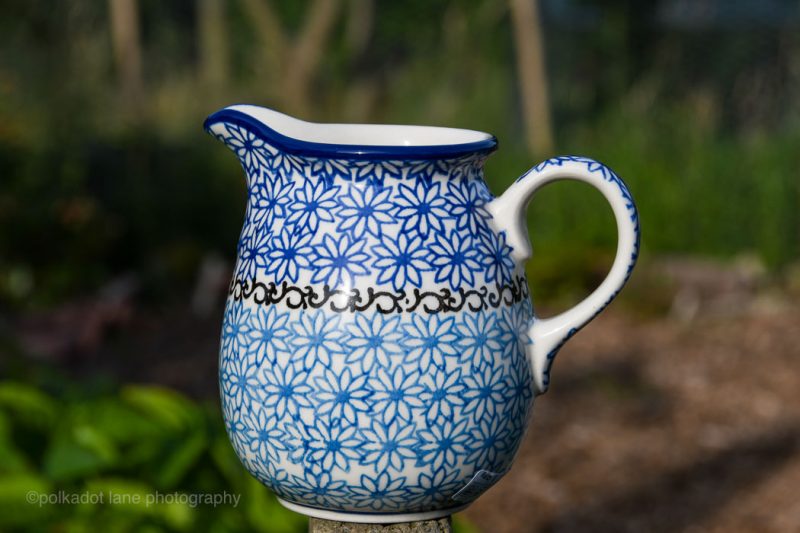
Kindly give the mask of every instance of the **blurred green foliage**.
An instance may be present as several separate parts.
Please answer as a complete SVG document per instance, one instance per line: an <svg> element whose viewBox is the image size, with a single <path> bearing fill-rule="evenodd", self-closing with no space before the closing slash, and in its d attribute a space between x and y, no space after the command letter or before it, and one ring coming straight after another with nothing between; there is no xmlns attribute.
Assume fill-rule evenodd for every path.
<svg viewBox="0 0 800 533"><path fill-rule="evenodd" d="M234 531L299 532L305 530L306 519L283 508L269 491L247 473L236 458L226 436L218 409L196 404L176 392L153 386L125 386L120 391L87 396L77 384L61 383L65 390L56 398L32 386L15 382L2 382L0 386L0 530L61 531ZM223 494L241 496L236 507L229 500L223 505L193 504L189 499L170 501L165 495ZM52 503L39 498L58 498L59 494L70 495L90 494L103 499L103 503Z"/></svg>

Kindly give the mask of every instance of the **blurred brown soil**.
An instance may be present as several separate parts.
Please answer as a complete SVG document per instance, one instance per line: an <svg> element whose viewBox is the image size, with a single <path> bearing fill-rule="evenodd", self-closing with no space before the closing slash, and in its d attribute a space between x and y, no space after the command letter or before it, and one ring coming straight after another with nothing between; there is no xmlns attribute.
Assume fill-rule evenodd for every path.
<svg viewBox="0 0 800 533"><path fill-rule="evenodd" d="M551 390L537 399L529 432L511 472L464 513L484 532L702 532L800 532L800 310L784 306L765 309L755 309L739 315L698 316L689 322L665 318L644 319L612 308L579 333L561 352L555 362Z"/></svg>

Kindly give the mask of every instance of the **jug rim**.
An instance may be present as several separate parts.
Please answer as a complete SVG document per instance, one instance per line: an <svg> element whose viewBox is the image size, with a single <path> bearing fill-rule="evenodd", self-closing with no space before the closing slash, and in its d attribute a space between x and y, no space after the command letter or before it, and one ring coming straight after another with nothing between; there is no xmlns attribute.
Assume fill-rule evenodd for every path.
<svg viewBox="0 0 800 533"><path fill-rule="evenodd" d="M376 124L319 123L303 121L265 107L243 104L238 104L226 107L210 115L204 122L204 128L211 133L211 126L220 123L234 124L244 128L278 148L292 154L304 156L352 159L399 159L403 160L455 158L471 154L487 154L497 149L498 141L493 135L475 130L434 126L410 125ZM344 138L349 137L355 142L327 142L337 136ZM397 135L398 141L391 143L379 141ZM452 142L429 142L427 139L448 139ZM278 123L275 127L268 125L268 121L273 124Z"/></svg>

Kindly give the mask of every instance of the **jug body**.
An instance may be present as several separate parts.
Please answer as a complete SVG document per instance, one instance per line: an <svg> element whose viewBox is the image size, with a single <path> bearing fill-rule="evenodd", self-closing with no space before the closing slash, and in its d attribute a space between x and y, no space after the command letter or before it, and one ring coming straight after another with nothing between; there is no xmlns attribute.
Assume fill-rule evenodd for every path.
<svg viewBox="0 0 800 533"><path fill-rule="evenodd" d="M319 125L304 123L255 106L233 106L208 118L205 128L237 154L248 178L248 202L223 321L219 376L223 411L231 443L246 469L277 494L282 504L310 516L360 522L393 522L443 517L469 504L507 472L525 433L534 396L547 388L551 359L562 343L606 304L585 303L568 318L538 321L534 314L525 273L524 203L552 169L579 172L610 197L622 183L595 176L591 159L553 160L532 179L526 175L497 200L490 193L483 178L483 162L497 144L493 136L465 130L384 126ZM628 276L638 248L638 216L634 246ZM615 264L611 278L625 269ZM537 323L548 325L540 336Z"/></svg>

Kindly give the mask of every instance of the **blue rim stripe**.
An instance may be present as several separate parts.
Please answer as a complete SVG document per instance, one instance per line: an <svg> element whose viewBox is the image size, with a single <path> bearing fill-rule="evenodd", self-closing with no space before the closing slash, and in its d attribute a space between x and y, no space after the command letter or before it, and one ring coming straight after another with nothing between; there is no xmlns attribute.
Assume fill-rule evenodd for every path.
<svg viewBox="0 0 800 533"><path fill-rule="evenodd" d="M286 136L276 131L249 115L240 111L226 108L212 114L204 121L204 129L210 131L211 126L218 123L229 123L244 127L288 153L305 156L353 159L400 159L404 160L425 159L442 159L461 156L474 153L490 153L497 149L497 139L493 136L485 140L468 143L440 145L406 146L378 145L353 145L321 143L305 141Z"/></svg>

